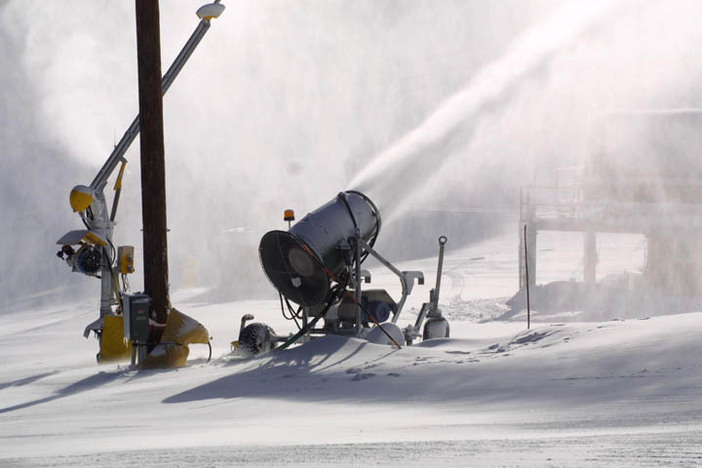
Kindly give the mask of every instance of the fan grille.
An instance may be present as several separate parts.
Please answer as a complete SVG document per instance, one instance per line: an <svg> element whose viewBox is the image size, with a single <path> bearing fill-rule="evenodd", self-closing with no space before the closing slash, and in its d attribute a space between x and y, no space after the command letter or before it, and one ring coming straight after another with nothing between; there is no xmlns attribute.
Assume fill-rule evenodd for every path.
<svg viewBox="0 0 702 468"><path fill-rule="evenodd" d="M259 253L262 266L266 275L275 288L293 302L306 306L314 306L320 304L326 299L329 289L330 279L317 255L299 239L293 234L283 231L272 231L264 234L259 247Z"/></svg>

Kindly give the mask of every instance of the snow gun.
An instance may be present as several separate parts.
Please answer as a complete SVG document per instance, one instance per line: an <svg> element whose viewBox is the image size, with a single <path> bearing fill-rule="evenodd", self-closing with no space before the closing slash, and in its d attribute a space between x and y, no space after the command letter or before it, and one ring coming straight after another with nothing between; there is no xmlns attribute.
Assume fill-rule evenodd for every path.
<svg viewBox="0 0 702 468"><path fill-rule="evenodd" d="M246 319L253 319L252 315L245 316L240 330L238 347L242 354L257 354L274 348L283 349L298 341L307 341L314 336L330 334L358 337L377 343L391 344L399 348L422 335L424 339L449 337L448 323L437 308L445 235L440 238L440 259L436 290L432 290L430 302L424 305L416 322L403 330L397 325L403 307L415 284L425 284L422 271L400 271L374 248L381 226L381 217L378 209L368 196L356 191L340 192L333 200L310 213L286 231L274 230L265 234L260 241L259 254L262 267L268 279L278 291L283 315L297 324L299 331L291 336L284 337L276 335L270 327L261 323L252 323L245 327ZM385 289L367 289L362 286L371 282L371 274L361 266L370 255L374 257L398 278L401 286L401 298L396 302ZM290 223L294 220L294 211L286 210L284 219ZM428 316L423 333L418 332Z"/></svg>
<svg viewBox="0 0 702 468"><path fill-rule="evenodd" d="M93 331L100 341L100 351L97 356L99 362L122 358L131 351L131 343L144 345L149 334L149 327L164 325L151 323L148 313L149 298L142 294L129 294L128 275L134 272L134 246L114 246L113 233L127 159L123 157L140 131L140 119L138 114L89 186L77 185L71 190L69 200L73 211L79 214L86 229L70 231L57 241L61 247L57 255L66 262L72 271L100 279L101 285L99 318L85 327L84 335L86 339ZM196 10L200 22L162 79L162 91L164 95L211 26L209 21L220 16L225 7L216 0ZM111 209L108 210L104 189L110 177L119 165L119 170L116 179ZM188 317L177 312L173 315L187 321Z"/></svg>

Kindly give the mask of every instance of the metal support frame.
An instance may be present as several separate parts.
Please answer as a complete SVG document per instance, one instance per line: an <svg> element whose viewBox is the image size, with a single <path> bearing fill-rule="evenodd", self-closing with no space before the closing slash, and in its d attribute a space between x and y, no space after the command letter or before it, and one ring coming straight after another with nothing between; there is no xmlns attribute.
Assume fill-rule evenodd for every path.
<svg viewBox="0 0 702 468"><path fill-rule="evenodd" d="M399 278L402 289L402 296L397 305L397 309L394 314L392 319L392 323L396 323L398 321L399 317L407 298L412 291L415 279L419 285L424 285L424 274L420 271L400 271L393 265L376 251L364 240L359 238L357 249L359 252L361 247L364 249L379 261ZM360 281L358 281L359 285L358 289L360 290Z"/></svg>
<svg viewBox="0 0 702 468"><path fill-rule="evenodd" d="M351 285L354 289L352 298L355 304L355 308L353 328L338 329L334 327L334 332L345 334L361 335L363 331L362 284L370 282L371 276L367 270L361 268L361 262L365 253L372 255L399 278L402 288L402 297L398 303L391 322L396 324L408 296L412 291L415 281L420 285L424 284L424 274L420 271L400 271L376 251L360 236L356 235L343 244L353 250L350 252ZM330 331L325 328L313 328L308 325L314 325L319 318L319 314L330 309L331 304L325 306L303 307L302 316L302 325L301 329L305 331L287 339L284 347L301 338L305 341L309 341L312 335L316 333L326 333ZM330 318L325 315L326 320ZM350 291L345 292L350 295Z"/></svg>
<svg viewBox="0 0 702 468"><path fill-rule="evenodd" d="M361 302L362 298L362 288L361 265L361 244L362 239L357 228L354 238L354 251L355 263L354 282L355 300L356 304L355 313L355 332L356 336L359 336L363 327L362 321L363 313Z"/></svg>
<svg viewBox="0 0 702 468"><path fill-rule="evenodd" d="M439 309L439 299L441 280L443 269L443 264L444 248L447 241L447 237L442 235L438 238L439 244L439 257L437 269L437 276L435 288L430 291L430 295L429 302L423 303L414 325L409 325L403 329L407 344L412 344L413 340L423 335L420 331L426 318L435 319L443 319L442 315Z"/></svg>

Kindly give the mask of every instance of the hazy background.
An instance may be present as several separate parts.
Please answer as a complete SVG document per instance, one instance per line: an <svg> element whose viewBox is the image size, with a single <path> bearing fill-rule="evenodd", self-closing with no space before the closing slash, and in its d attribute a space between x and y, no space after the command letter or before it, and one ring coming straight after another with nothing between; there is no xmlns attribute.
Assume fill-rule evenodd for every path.
<svg viewBox="0 0 702 468"><path fill-rule="evenodd" d="M294 207L299 218L346 188L361 188L377 201L386 222L378 246L393 255L423 254L422 247L442 222L457 245L515 226L507 213L517 213L519 186L548 180L554 167L581 163L586 155L590 125L604 109L701 107L699 50L702 40L702 3L695 1L578 2L537 0L443 1L230 1L164 100L171 284L175 288L198 285L216 287L215 300L270 290L258 266L256 247L264 231L283 227L282 210ZM0 204L3 221L0 233L0 306L29 294L69 294L68 285L97 299L98 281L72 274L55 256L57 238L82 224L67 203L72 186L89 183L138 110L134 2L82 0L54 2L0 1L1 120ZM162 55L164 72L197 24L198 1L161 1ZM141 248L138 140L131 149L115 242ZM444 207L478 208L493 214L441 214ZM132 289L141 289L141 259L138 255Z"/></svg>

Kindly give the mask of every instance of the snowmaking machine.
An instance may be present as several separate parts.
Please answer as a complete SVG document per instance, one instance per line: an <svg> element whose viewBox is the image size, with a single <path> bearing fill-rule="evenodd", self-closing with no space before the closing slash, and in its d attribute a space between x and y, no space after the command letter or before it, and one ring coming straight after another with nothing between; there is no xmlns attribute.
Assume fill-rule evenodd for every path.
<svg viewBox="0 0 702 468"><path fill-rule="evenodd" d="M381 227L381 217L378 209L368 196L356 191L346 191L306 216L286 231L274 230L265 234L260 241L259 252L261 264L266 276L279 293L283 314L296 322L299 328L297 333L285 337L276 335L270 327L262 323L245 324L254 318L248 314L242 318L238 347L243 354L256 354L276 348L283 349L299 340L305 341L316 335L334 334L365 338L372 342L392 344L400 348L402 344L410 344L420 336L427 339L449 336L449 324L442 316L438 305L445 236L441 236L436 288L432 290L429 302L424 304L414 324L401 330L397 324L406 301L416 283L424 285L424 274L419 271L400 271L374 249ZM361 266L370 255L398 278L401 286L401 297L396 302L385 289L365 289L362 284L371 282L371 274ZM292 221L293 215L289 209L285 211L285 221Z"/></svg>
<svg viewBox="0 0 702 468"><path fill-rule="evenodd" d="M57 241L61 247L57 255L71 267L72 271L100 279L101 285L99 318L85 327L84 335L86 339L93 331L101 342L97 361L106 361L123 358L131 352L134 364L134 349L144 350L149 333L149 328L154 326L149 316L149 297L143 294L129 294L128 275L134 272L134 246L114 246L113 234L124 174L127 161L124 156L140 130L140 119L137 115L89 186L77 185L71 190L69 199L72 210L79 215L86 229L70 231ZM165 94L210 27L210 20L219 17L225 7L218 0L199 8L196 13L200 20L196 28L176 58L162 78L162 93ZM114 187L115 193L109 210L104 190L109 179L119 165L119 169ZM182 324L190 318L174 310Z"/></svg>

